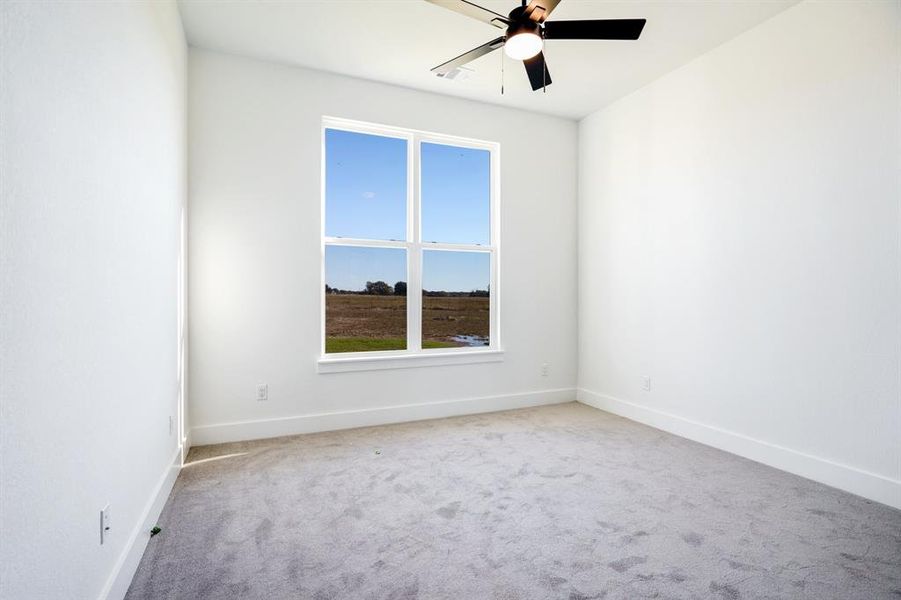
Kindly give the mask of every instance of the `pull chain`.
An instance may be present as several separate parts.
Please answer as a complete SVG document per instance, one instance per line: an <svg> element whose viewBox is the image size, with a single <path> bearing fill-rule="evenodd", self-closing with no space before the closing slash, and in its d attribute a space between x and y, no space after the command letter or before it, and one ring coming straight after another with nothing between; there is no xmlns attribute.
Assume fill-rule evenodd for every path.
<svg viewBox="0 0 901 600"><path fill-rule="evenodd" d="M505 63L504 58L504 52L500 52L501 60L501 94L504 95L504 67Z"/></svg>
<svg viewBox="0 0 901 600"><path fill-rule="evenodd" d="M546 78L547 72L546 61L543 61L543 75L542 73L543 81L543 93L546 94Z"/></svg>
<svg viewBox="0 0 901 600"><path fill-rule="evenodd" d="M543 70L542 74L543 82L543 93L546 94L546 86L547 64L546 57L543 53L543 48L541 52L542 56L542 64ZM544 30L542 26L541 33L542 40L544 40ZM544 46L544 44L541 45Z"/></svg>

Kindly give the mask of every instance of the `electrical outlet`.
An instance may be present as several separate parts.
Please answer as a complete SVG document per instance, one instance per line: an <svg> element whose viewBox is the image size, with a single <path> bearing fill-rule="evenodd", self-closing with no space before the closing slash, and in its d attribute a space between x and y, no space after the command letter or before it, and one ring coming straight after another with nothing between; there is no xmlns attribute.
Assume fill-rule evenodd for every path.
<svg viewBox="0 0 901 600"><path fill-rule="evenodd" d="M541 366L541 376L543 377L547 377L549 373L549 364L545 362Z"/></svg>
<svg viewBox="0 0 901 600"><path fill-rule="evenodd" d="M651 380L650 376L642 376L642 389L645 391L651 391Z"/></svg>
<svg viewBox="0 0 901 600"><path fill-rule="evenodd" d="M256 401L264 401L268 400L268 384L261 384L257 386Z"/></svg>
<svg viewBox="0 0 901 600"><path fill-rule="evenodd" d="M110 534L111 528L110 506L108 503L100 512L100 543L102 545Z"/></svg>

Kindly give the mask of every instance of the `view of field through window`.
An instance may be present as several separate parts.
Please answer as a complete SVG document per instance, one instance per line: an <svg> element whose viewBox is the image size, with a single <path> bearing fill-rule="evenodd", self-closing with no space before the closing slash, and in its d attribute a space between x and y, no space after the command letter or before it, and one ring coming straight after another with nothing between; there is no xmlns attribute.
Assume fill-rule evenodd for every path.
<svg viewBox="0 0 901 600"><path fill-rule="evenodd" d="M327 246L325 259L326 281L326 353L406 349L407 311L406 292L407 262L405 249L344 246Z"/></svg>
<svg viewBox="0 0 901 600"><path fill-rule="evenodd" d="M461 346L485 346L489 344L489 308L490 254L481 252L433 251L423 252L423 301L422 326L423 346L430 342Z"/></svg>
<svg viewBox="0 0 901 600"><path fill-rule="evenodd" d="M490 153L486 150L431 143L421 143L421 196L423 245L406 242L407 140L349 131L326 129L325 232L325 353L407 350L407 310L408 252L421 253L422 308L421 315L423 349L489 346L491 259L489 245L490 185ZM466 246L484 247L485 251L466 251ZM453 243L465 248L437 248ZM341 242L349 237L356 242Z"/></svg>

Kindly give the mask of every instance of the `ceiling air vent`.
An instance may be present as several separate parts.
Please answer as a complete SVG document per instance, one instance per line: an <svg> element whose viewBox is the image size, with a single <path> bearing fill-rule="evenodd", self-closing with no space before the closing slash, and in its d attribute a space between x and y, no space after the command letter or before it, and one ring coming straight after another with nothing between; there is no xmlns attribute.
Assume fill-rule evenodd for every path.
<svg viewBox="0 0 901 600"><path fill-rule="evenodd" d="M467 80L475 70L464 67L457 67L445 73L437 73L437 76L449 80Z"/></svg>

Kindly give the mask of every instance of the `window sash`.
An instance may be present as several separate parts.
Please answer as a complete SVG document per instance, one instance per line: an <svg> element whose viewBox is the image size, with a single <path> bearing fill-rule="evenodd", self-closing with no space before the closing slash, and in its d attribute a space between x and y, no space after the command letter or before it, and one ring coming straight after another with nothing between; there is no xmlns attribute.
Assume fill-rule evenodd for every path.
<svg viewBox="0 0 901 600"><path fill-rule="evenodd" d="M501 350L499 299L500 292L499 261L499 211L500 149L497 143L360 122L326 116L322 121L321 138L321 250L320 263L321 271L320 292L321 306L320 355L331 360L336 360L366 357L476 353ZM326 152L325 137L327 128L367 134L405 139L407 143L407 190L406 241L348 238L325 235L325 216L326 212L325 179ZM325 254L326 246L348 246L407 249L407 350L353 352L325 354L326 337ZM430 242L421 242L421 143L432 143L486 150L490 152L489 237L489 245ZM466 347L431 349L422 349L422 263L424 250L490 253L489 342L488 347Z"/></svg>

